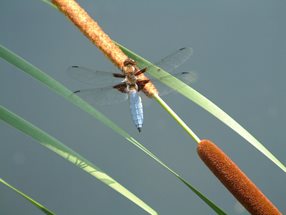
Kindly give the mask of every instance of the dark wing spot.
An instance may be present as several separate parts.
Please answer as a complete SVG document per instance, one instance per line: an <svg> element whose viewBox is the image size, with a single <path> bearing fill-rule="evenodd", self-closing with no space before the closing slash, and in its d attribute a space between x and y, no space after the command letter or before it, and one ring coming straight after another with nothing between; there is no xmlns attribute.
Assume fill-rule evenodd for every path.
<svg viewBox="0 0 286 215"><path fill-rule="evenodd" d="M137 76L141 74L146 72L147 71L147 67L146 67L142 69L137 71L135 74L135 76Z"/></svg>
<svg viewBox="0 0 286 215"><path fill-rule="evenodd" d="M126 83L121 83L119 84L118 84L114 86L113 87L113 88L118 90L119 91L123 93L126 93L126 89L125 91L126 87Z"/></svg>
<svg viewBox="0 0 286 215"><path fill-rule="evenodd" d="M113 73L113 77L120 78L125 78L125 75L118 73Z"/></svg>
<svg viewBox="0 0 286 215"><path fill-rule="evenodd" d="M137 81L138 91L141 91L148 82L150 82L150 80L140 80L142 81Z"/></svg>

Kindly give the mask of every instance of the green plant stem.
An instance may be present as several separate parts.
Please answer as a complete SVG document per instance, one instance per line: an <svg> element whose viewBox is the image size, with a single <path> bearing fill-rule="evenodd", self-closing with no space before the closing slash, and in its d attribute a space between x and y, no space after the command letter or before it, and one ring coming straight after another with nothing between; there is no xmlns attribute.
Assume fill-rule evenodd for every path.
<svg viewBox="0 0 286 215"><path fill-rule="evenodd" d="M152 97L167 111L184 130L193 138L195 142L199 143L201 141L199 137L193 132L179 116L170 108L158 94L157 94Z"/></svg>

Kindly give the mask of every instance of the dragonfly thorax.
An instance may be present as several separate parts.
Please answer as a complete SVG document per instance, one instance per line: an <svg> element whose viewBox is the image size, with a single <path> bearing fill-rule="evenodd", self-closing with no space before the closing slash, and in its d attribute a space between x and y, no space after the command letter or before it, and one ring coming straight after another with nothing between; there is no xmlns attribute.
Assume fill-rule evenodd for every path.
<svg viewBox="0 0 286 215"><path fill-rule="evenodd" d="M127 74L126 73L125 82L130 85L135 85L137 81L137 78L134 72L132 72Z"/></svg>
<svg viewBox="0 0 286 215"><path fill-rule="evenodd" d="M125 60L123 64L122 71L124 72L125 76L123 82L126 83L127 89L127 91L134 90L138 91L138 87L137 83L138 79L136 74L137 74L139 70L136 66L136 62L133 59L129 58Z"/></svg>

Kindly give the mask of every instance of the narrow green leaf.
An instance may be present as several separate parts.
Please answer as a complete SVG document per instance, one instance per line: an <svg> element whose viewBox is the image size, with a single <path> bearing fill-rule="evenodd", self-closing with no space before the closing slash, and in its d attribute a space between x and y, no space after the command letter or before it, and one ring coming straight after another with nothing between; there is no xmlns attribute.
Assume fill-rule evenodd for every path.
<svg viewBox="0 0 286 215"><path fill-rule="evenodd" d="M52 212L44 206L27 195L22 192L11 185L9 184L1 178L0 177L0 182L11 189L17 193L22 196L29 201L34 205L39 208L42 212L48 215L54 215L54 213Z"/></svg>
<svg viewBox="0 0 286 215"><path fill-rule="evenodd" d="M126 131L119 127L109 119L89 104L76 95L70 96L73 93L61 84L46 74L39 69L28 62L24 59L9 50L1 45L0 46L0 57L4 59L8 62L17 67L37 80L44 84L57 93L95 118L100 121L107 126L134 145L140 149L177 177L179 180L184 182L184 184L197 194L200 198L218 214L225 214L223 211L208 199L189 183L180 176L174 171L165 164L151 152L126 132Z"/></svg>
<svg viewBox="0 0 286 215"><path fill-rule="evenodd" d="M157 214L157 212L155 211L140 199L104 172L94 165L89 161L59 141L34 125L30 123L22 118L11 112L2 106L0 106L0 119L1 119L10 125L21 131L27 135L30 136L36 140L42 145L48 148L57 154L80 168L109 186L146 211L150 214Z"/></svg>
<svg viewBox="0 0 286 215"><path fill-rule="evenodd" d="M283 163L282 163L265 147L252 135L231 117L211 101L201 94L175 77L172 77L165 81L162 79L164 84L172 88L181 94L201 107L210 113L225 124L232 129L267 157L286 173L286 168ZM155 65L133 52L121 45L117 43L126 55L135 60L140 68L148 67L150 68L147 72L156 78L159 78L170 74L165 71L161 68L160 69L160 73L156 72L159 68Z"/></svg>

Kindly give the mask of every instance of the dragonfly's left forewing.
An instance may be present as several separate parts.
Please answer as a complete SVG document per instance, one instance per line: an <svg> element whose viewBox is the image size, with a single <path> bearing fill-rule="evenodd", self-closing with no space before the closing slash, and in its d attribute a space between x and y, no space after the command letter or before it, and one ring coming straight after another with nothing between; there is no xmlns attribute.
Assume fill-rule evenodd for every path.
<svg viewBox="0 0 286 215"><path fill-rule="evenodd" d="M71 96L75 96L75 95L79 96L85 100L93 105L111 105L123 102L127 100L128 98L128 94L124 93L123 94L124 90L122 86L122 91L119 92L119 90L113 87L104 87L102 88L84 89L75 91Z"/></svg>
<svg viewBox="0 0 286 215"><path fill-rule="evenodd" d="M118 78L122 78L126 77L123 74L115 73L104 71L94 70L81 66L70 66L67 70L67 72L68 76L75 80L91 85L97 88L100 87L110 86L115 84L119 82L121 80Z"/></svg>

